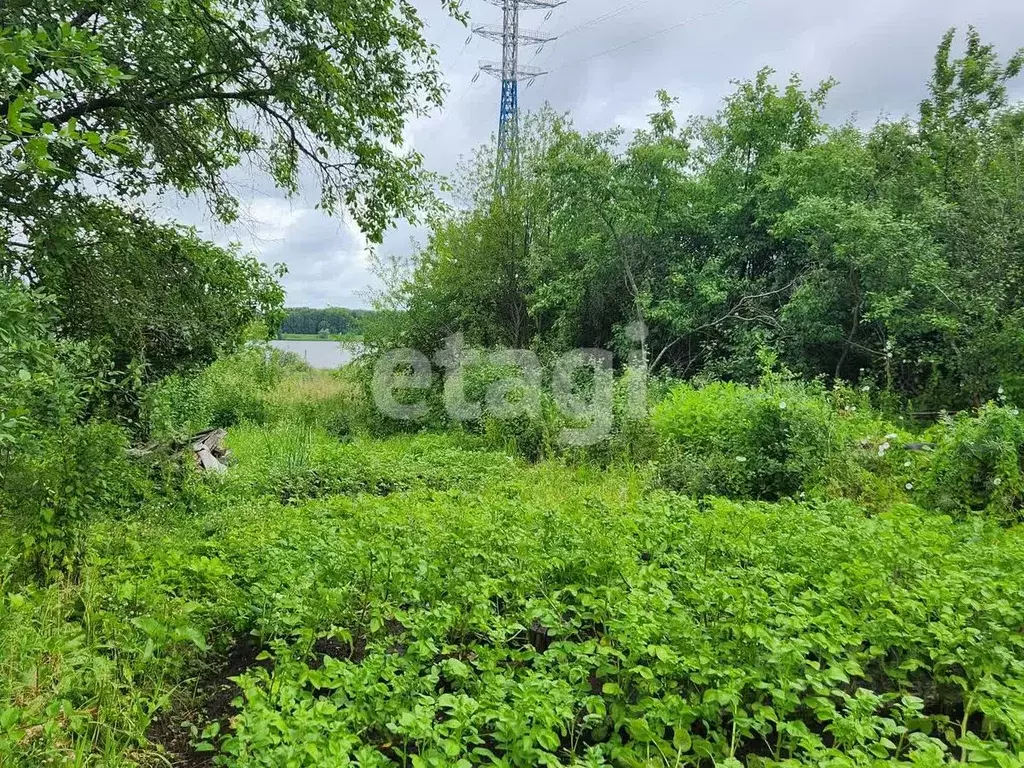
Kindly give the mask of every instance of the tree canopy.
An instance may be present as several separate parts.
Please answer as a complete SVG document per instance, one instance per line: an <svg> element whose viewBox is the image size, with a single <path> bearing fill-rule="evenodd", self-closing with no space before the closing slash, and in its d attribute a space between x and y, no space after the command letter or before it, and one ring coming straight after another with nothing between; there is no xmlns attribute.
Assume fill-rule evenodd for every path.
<svg viewBox="0 0 1024 768"><path fill-rule="evenodd" d="M97 183L123 194L140 194L157 186L208 194L220 216L231 217L235 202L223 172L247 157L264 168L283 189L297 191L303 171L318 182L323 206L332 211L344 205L367 232L378 237L395 214L413 214L419 197L418 155L398 151L407 117L440 103L443 91L433 49L422 35L422 24L411 4L397 0L287 0L164 0L142 3L124 0L100 4L76 1L14 0L0 9L0 49L4 73L0 112L8 116L0 140L4 150L0 170L6 187L22 179L28 167L47 171L47 182L29 188L35 195Z"/></svg>
<svg viewBox="0 0 1024 768"><path fill-rule="evenodd" d="M137 364L148 378L205 363L237 343L246 324L259 318L276 327L284 297L271 270L236 250L205 242L193 231L157 220L151 205L154 194L168 190L205 197L216 217L230 222L239 212L230 171L239 165L260 170L288 194L315 187L323 210L351 214L371 239L378 239L396 216L414 217L429 189L419 155L401 148L407 119L440 104L444 90L435 57L414 7L402 0L177 0L90 2L86 0L14 0L0 6L0 276L55 297L56 318L62 334L107 346L122 371ZM440 1L458 17L455 0Z"/></svg>
<svg viewBox="0 0 1024 768"><path fill-rule="evenodd" d="M750 380L760 371L759 353L767 349L798 373L877 384L916 401L944 408L993 396L1000 386L1024 396L1024 192L1020 164L1024 148L1024 108L1008 101L1007 84L1024 66L1024 51L1004 61L970 29L962 55L953 55L954 31L941 40L931 81L917 119L884 120L869 128L826 124L820 116L834 81L809 89L795 76L781 86L769 69L736 86L717 114L680 123L667 93L646 127L627 139L621 129L585 134L574 129L567 117L542 112L522 133L520 177L496 200L487 152L466 177L468 203L440 218L405 279L394 286L389 303L406 311L394 314L378 343L414 342L427 350L458 329L473 343L524 345L557 350L578 346L624 349L631 324L647 326L647 362L679 374Z"/></svg>

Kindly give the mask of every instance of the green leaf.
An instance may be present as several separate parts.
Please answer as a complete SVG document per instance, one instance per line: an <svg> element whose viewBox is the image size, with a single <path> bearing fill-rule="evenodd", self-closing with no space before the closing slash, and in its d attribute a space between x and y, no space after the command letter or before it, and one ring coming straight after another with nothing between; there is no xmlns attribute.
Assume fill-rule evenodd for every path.
<svg viewBox="0 0 1024 768"><path fill-rule="evenodd" d="M185 627L179 630L179 631L183 637L193 643L199 650L204 651L208 650L207 644L204 636L200 631L192 627Z"/></svg>
<svg viewBox="0 0 1024 768"><path fill-rule="evenodd" d="M681 753L686 753L690 751L692 744L691 736L688 730L681 727L679 727L674 730L673 737L673 746Z"/></svg>
<svg viewBox="0 0 1024 768"><path fill-rule="evenodd" d="M25 99L22 95L18 95L11 102L8 107L7 116L7 125L14 134L19 135L23 132L23 125L21 115L25 107Z"/></svg>
<svg viewBox="0 0 1024 768"><path fill-rule="evenodd" d="M153 617L135 617L130 622L151 637L158 638L166 635L166 627Z"/></svg>
<svg viewBox="0 0 1024 768"><path fill-rule="evenodd" d="M455 678L462 679L468 677L470 670L468 666L460 660L453 658L444 660L443 665L447 674Z"/></svg>

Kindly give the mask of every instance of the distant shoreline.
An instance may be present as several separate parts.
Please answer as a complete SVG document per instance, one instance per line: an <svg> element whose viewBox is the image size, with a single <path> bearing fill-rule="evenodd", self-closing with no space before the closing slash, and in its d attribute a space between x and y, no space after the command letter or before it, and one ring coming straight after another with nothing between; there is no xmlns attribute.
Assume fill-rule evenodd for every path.
<svg viewBox="0 0 1024 768"><path fill-rule="evenodd" d="M360 343L364 340L361 335L345 334L333 334L326 336L315 334L292 334L287 333L278 335L277 340L288 341L298 341L315 342L319 341L328 342L337 342Z"/></svg>

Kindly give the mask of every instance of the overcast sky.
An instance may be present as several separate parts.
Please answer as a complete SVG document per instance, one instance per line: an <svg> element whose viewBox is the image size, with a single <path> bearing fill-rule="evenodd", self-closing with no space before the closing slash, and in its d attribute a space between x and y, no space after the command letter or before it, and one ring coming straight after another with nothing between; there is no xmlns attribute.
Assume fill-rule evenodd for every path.
<svg viewBox="0 0 1024 768"><path fill-rule="evenodd" d="M1004 60L1024 44L1024 1L1012 0L570 0L547 17L544 11L523 12L521 27L561 36L542 50L526 49L520 60L551 72L520 93L520 110L532 110L547 101L560 111L569 111L579 129L637 128L654 108L656 91L663 88L679 99L679 118L715 112L732 79L749 78L765 64L777 70L781 79L796 71L810 85L830 76L838 78L826 115L834 123L854 116L860 123L872 123L879 117L912 114L924 94L935 48L946 28L977 25L984 40L995 44ZM288 200L265 179L241 173L243 216L235 226L217 226L197 202L163 203L166 215L195 225L218 242L238 241L269 264L284 262L290 270L285 282L289 306L367 306L366 290L373 287L365 238L348 220L328 218L315 211L315 190ZM451 174L461 156L496 130L500 84L485 75L472 83L480 59L500 59L500 47L481 38L467 42L469 31L441 13L439 0L413 0L428 25L428 36L439 48L441 61L451 89L443 111L410 124L407 135L432 170ZM380 247L384 253L407 254L418 232L400 223ZM501 11L484 0L463 0L475 23L500 23ZM1015 83L1014 97L1024 97L1024 83Z"/></svg>

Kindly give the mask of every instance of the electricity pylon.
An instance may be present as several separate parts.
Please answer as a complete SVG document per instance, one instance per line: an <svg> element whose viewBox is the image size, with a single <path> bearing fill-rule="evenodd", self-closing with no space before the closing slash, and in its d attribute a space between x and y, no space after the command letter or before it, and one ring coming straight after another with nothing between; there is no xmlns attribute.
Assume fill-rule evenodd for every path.
<svg viewBox="0 0 1024 768"><path fill-rule="evenodd" d="M502 62L484 61L480 62L480 71L501 79L502 87L499 122L497 166L500 180L506 171L516 167L518 157L518 84L522 81L530 82L546 73L540 69L519 65L519 49L521 45L542 45L555 39L537 32L519 29L519 15L521 10L548 10L549 17L554 8L564 4L567 0L487 0L492 4L503 8L503 25L480 25L473 28L473 33L502 44Z"/></svg>

